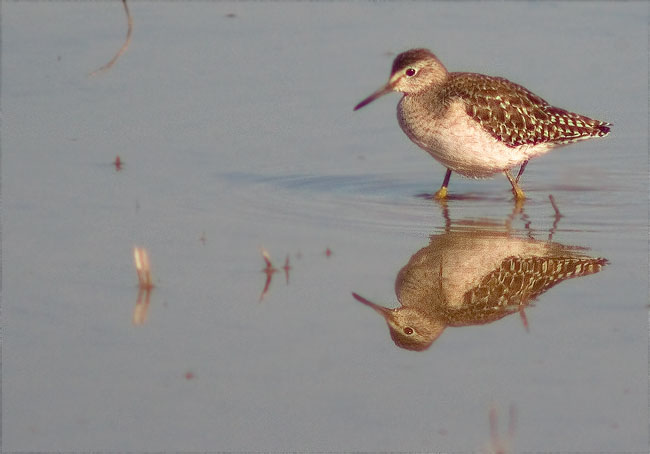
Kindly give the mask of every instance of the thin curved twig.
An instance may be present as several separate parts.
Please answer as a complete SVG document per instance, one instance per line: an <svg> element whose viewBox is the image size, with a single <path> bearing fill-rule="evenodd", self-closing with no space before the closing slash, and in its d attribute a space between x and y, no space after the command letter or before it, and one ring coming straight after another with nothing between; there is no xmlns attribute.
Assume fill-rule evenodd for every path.
<svg viewBox="0 0 650 454"><path fill-rule="evenodd" d="M111 68L117 60L127 49L130 43L131 39L133 25L133 21L127 4L127 0L122 0L127 19L128 28L125 42L112 59L106 64L94 71L89 74L91 76L95 76Z"/></svg>

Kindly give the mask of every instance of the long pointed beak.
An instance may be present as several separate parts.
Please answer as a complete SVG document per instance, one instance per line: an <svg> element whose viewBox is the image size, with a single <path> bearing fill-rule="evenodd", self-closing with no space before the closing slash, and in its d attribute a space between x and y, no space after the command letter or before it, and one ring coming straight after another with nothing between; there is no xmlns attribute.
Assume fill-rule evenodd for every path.
<svg viewBox="0 0 650 454"><path fill-rule="evenodd" d="M392 311L392 309L387 308L374 303L359 295L353 292L352 291L352 296L358 301L370 307L380 314L384 317L387 317Z"/></svg>
<svg viewBox="0 0 650 454"><path fill-rule="evenodd" d="M393 84L389 82L387 84L376 91L355 106L353 110L355 111L363 107L378 98L392 91L393 91Z"/></svg>

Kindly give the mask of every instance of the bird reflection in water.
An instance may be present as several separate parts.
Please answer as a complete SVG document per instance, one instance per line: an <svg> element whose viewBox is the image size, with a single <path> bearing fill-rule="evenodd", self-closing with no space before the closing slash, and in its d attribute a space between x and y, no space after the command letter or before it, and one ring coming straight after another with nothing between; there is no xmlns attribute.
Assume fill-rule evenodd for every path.
<svg viewBox="0 0 650 454"><path fill-rule="evenodd" d="M465 227L461 230L449 230L442 234L432 236L429 245L416 252L398 274L395 284L395 290L400 307L392 309L381 306L355 293L354 298L378 312L387 322L391 336L396 345L406 349L420 351L429 348L448 326L454 327L487 324L521 311L548 290L565 280L597 273L609 262L603 258L594 258L585 254L585 248L564 245L554 242L511 236L508 231L495 231L494 226L476 224L471 228Z"/></svg>

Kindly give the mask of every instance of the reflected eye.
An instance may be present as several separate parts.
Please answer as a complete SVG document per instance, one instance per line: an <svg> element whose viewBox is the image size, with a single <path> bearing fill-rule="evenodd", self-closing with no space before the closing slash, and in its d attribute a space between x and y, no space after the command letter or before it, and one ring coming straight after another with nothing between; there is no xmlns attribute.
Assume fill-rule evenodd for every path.
<svg viewBox="0 0 650 454"><path fill-rule="evenodd" d="M403 330L403 332L407 335L409 335L413 334L413 329L409 327L405 327Z"/></svg>
<svg viewBox="0 0 650 454"><path fill-rule="evenodd" d="M408 68L405 72L406 76L411 77L415 75L416 71L416 70L412 68Z"/></svg>

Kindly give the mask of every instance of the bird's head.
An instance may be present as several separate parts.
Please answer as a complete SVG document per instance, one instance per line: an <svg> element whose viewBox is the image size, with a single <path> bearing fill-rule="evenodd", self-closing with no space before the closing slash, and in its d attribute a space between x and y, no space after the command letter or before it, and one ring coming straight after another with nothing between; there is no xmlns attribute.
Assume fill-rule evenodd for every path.
<svg viewBox="0 0 650 454"><path fill-rule="evenodd" d="M410 307L403 307L391 309L378 305L355 293L352 293L353 297L362 303L372 308L384 318L389 328L391 337L397 346L410 350L421 351L430 347L433 342L438 338L446 326L443 321L431 317L416 308Z"/></svg>
<svg viewBox="0 0 650 454"><path fill-rule="evenodd" d="M426 49L413 49L399 54L394 60L390 76L388 82L383 86L358 104L354 109L356 111L378 98L392 91L402 92L407 95L419 93L433 86L442 84L448 76L448 72L444 66L433 53Z"/></svg>

